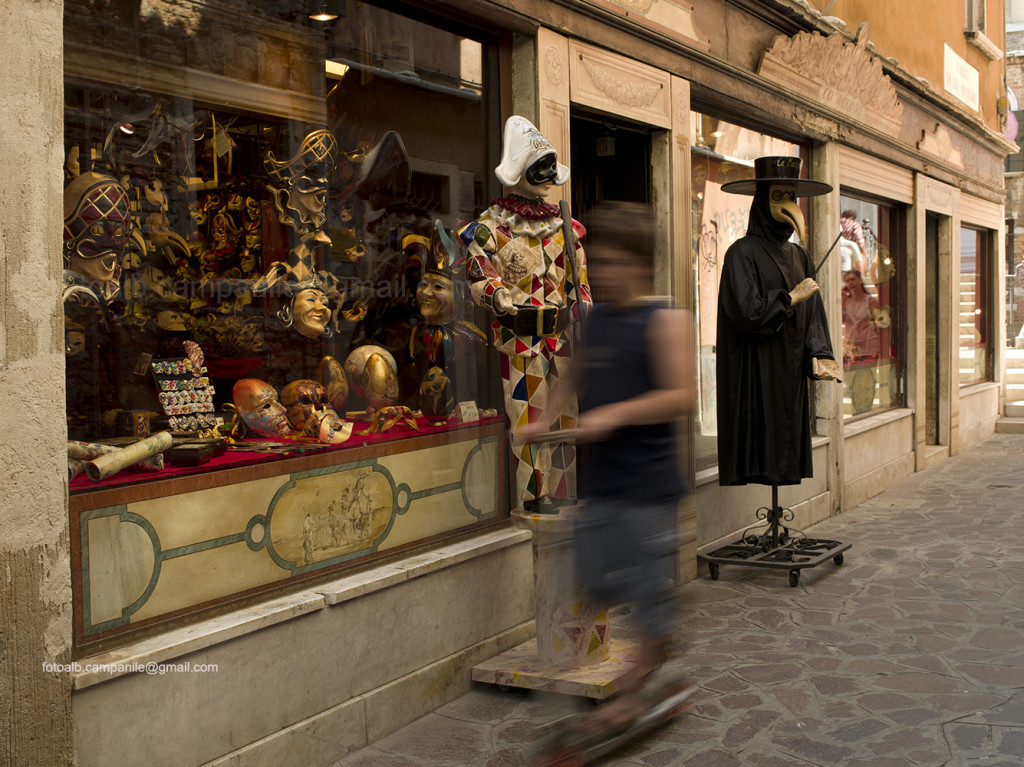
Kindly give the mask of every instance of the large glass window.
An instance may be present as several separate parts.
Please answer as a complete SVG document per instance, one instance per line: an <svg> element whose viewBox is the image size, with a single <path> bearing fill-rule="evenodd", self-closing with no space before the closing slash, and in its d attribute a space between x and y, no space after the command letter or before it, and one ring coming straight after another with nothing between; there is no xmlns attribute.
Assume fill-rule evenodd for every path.
<svg viewBox="0 0 1024 767"><path fill-rule="evenodd" d="M900 210L895 207L844 194L841 198L840 238L838 247L842 273L842 299L844 387L844 417L850 417L900 405L901 397L903 315L901 298L903 266Z"/></svg>
<svg viewBox="0 0 1024 767"><path fill-rule="evenodd" d="M962 227L960 231L959 327L959 379L961 385L970 384L992 379L992 365L993 311L991 295L992 259L992 234L987 230Z"/></svg>
<svg viewBox="0 0 1024 767"><path fill-rule="evenodd" d="M154 0L124 4L67 0L65 8L64 293L75 641L78 648L99 646L268 591L496 523L508 515L507 451L497 361L487 331L490 320L470 303L457 229L500 193L492 171L501 133L497 105L498 45L489 33L417 11L415 19L363 2L281 3L264 0Z"/></svg>
<svg viewBox="0 0 1024 767"><path fill-rule="evenodd" d="M484 332L489 322L469 302L452 233L458 222L474 218L494 190L490 142L501 134L488 103L496 47L478 38L361 3L330 3L334 18L318 18L277 3L155 2L96 10L94 2L68 0L66 8L65 173L64 219L69 436L87 442L165 430L195 436L234 418L239 380L261 381L244 402L286 397L296 401L281 435L290 441L340 443L337 430L352 428L346 449L388 431L389 438L459 425L450 402L472 402L485 416L499 406L497 371ZM338 413L331 433L303 426L298 399L313 396ZM430 367L443 368L451 390L440 406L420 393ZM266 437L278 427L249 424L248 437ZM302 379L324 386L307 391L286 387ZM375 424L371 415L389 408L388 415Z"/></svg>
<svg viewBox="0 0 1024 767"><path fill-rule="evenodd" d="M722 260L730 245L746 233L752 196L724 193L720 187L727 182L754 177L753 160L758 157L771 155L788 156L802 154L800 146L693 111L691 115L691 135L695 137L691 150L691 227L694 270L694 301L699 362L699 398L695 422L695 450L698 469L710 467L717 462L717 413L716 350L718 288L722 270ZM806 206L806 199L800 199L801 205Z"/></svg>

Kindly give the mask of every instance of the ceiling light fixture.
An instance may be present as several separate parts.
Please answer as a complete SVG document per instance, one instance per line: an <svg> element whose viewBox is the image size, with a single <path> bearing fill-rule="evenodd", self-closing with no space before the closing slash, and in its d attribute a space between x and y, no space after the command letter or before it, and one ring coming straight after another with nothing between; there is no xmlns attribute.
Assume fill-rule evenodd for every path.
<svg viewBox="0 0 1024 767"><path fill-rule="evenodd" d="M309 18L315 21L324 22L335 20L339 17L336 13L332 13L328 7L328 2L320 2L317 12L309 14Z"/></svg>

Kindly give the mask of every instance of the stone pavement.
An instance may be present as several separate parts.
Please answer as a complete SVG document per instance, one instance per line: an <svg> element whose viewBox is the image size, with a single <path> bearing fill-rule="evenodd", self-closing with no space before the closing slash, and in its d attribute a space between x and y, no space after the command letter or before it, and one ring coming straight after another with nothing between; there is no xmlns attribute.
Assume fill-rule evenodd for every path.
<svg viewBox="0 0 1024 767"><path fill-rule="evenodd" d="M720 580L711 581L705 573L682 588L687 627L680 655L669 663L700 683L692 713L646 739L606 759L603 764L675 767L1022 767L1024 756L1024 435L997 434L958 456L916 474L854 509L810 528L809 535L853 543L841 568L829 563L804 570L797 588L789 587L786 571L722 565ZM338 761L332 767L509 767L527 764L538 726L566 708L591 704L532 693L480 687L385 738Z"/></svg>

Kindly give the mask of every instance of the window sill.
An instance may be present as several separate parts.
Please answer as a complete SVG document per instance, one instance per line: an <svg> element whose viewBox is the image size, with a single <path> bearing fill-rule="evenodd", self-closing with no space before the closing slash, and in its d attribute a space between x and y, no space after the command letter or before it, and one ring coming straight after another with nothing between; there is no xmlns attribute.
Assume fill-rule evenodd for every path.
<svg viewBox="0 0 1024 767"><path fill-rule="evenodd" d="M983 381L981 382L970 383L961 385L959 389L959 394L961 398L977 395L989 390L1000 388L1000 383L991 381Z"/></svg>
<svg viewBox="0 0 1024 767"><path fill-rule="evenodd" d="M844 440L852 438L864 433L910 417L914 414L914 410L907 408L895 408L870 416L858 419L854 422L848 424L844 422L843 435Z"/></svg>

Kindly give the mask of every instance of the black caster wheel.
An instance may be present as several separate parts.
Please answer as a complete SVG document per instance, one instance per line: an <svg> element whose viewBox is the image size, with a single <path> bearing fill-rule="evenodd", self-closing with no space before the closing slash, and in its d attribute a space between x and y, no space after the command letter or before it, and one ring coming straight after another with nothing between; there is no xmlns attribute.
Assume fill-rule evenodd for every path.
<svg viewBox="0 0 1024 767"><path fill-rule="evenodd" d="M508 685L504 684L497 684L497 689L502 692L507 692L510 688Z"/></svg>
<svg viewBox="0 0 1024 767"><path fill-rule="evenodd" d="M716 563L709 563L709 573L712 580L718 580L720 573L720 566Z"/></svg>
<svg viewBox="0 0 1024 767"><path fill-rule="evenodd" d="M843 553L839 553L833 557L833 561L836 566L841 566L844 562L844 557Z"/></svg>
<svg viewBox="0 0 1024 767"><path fill-rule="evenodd" d="M798 586L800 578L800 569L793 569L789 571L789 583L792 588Z"/></svg>

